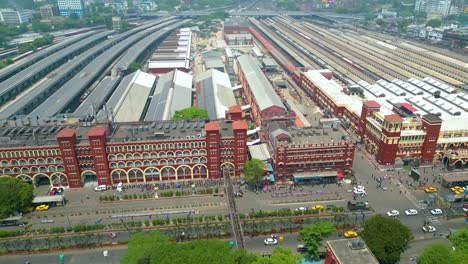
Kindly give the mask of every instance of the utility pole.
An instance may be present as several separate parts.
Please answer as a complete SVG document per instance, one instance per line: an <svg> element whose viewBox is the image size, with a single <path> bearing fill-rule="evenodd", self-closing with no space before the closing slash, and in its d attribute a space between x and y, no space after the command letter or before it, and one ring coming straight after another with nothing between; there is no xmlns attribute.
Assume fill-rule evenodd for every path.
<svg viewBox="0 0 468 264"><path fill-rule="evenodd" d="M242 228L240 222L239 215L237 209L232 183L229 170L226 165L222 170L225 186L225 193L227 198L229 215L230 215L231 224L234 237L238 250L239 249L245 248L244 238Z"/></svg>

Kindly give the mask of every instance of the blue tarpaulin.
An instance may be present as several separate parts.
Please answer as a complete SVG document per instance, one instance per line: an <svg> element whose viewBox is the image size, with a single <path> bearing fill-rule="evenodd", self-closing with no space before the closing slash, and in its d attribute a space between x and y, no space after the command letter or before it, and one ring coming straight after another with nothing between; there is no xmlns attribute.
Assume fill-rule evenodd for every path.
<svg viewBox="0 0 468 264"><path fill-rule="evenodd" d="M270 163L268 163L268 167L270 172L274 172L273 165Z"/></svg>

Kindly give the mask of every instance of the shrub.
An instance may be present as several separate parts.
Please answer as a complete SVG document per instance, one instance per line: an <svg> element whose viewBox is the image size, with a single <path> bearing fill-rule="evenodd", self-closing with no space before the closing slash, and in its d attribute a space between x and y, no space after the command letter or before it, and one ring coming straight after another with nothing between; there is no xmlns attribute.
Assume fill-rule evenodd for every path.
<svg viewBox="0 0 468 264"><path fill-rule="evenodd" d="M133 194L133 199L137 199L137 197L138 199L137 194Z"/></svg>
<svg viewBox="0 0 468 264"><path fill-rule="evenodd" d="M215 195L216 194L219 193L219 189L217 186L214 190Z"/></svg>
<svg viewBox="0 0 468 264"><path fill-rule="evenodd" d="M223 219L223 215L217 215L217 217L218 221L222 221Z"/></svg>
<svg viewBox="0 0 468 264"><path fill-rule="evenodd" d="M63 227L53 227L49 229L49 232L52 233L63 233L65 232L65 228Z"/></svg>

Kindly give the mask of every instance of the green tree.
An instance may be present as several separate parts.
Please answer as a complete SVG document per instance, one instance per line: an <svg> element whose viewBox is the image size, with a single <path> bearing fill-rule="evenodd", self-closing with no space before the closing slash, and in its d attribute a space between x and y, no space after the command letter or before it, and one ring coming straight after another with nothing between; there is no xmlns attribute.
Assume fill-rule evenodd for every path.
<svg viewBox="0 0 468 264"><path fill-rule="evenodd" d="M433 19L429 20L426 24L426 26L428 26L436 28L441 26L442 22L440 19Z"/></svg>
<svg viewBox="0 0 468 264"><path fill-rule="evenodd" d="M208 118L208 113L206 109L203 109L192 106L193 107L186 108L175 112L174 117L173 115L173 120L185 120L201 118L206 119Z"/></svg>
<svg viewBox="0 0 468 264"><path fill-rule="evenodd" d="M32 22L32 30L35 32L48 32L52 31L52 27L49 24L41 22L40 21L39 19L33 19Z"/></svg>
<svg viewBox="0 0 468 264"><path fill-rule="evenodd" d="M458 230L450 235L449 239L452 243L458 252L459 251L463 251L467 253L468 255L468 227L465 227Z"/></svg>
<svg viewBox="0 0 468 264"><path fill-rule="evenodd" d="M385 21L382 19L377 19L376 22L376 24L380 26L384 26L385 25Z"/></svg>
<svg viewBox="0 0 468 264"><path fill-rule="evenodd" d="M144 67L143 66L135 62L132 62L129 66L129 70L132 72L139 70L140 70Z"/></svg>
<svg viewBox="0 0 468 264"><path fill-rule="evenodd" d="M336 226L331 222L323 221L325 222L317 222L313 225L308 225L303 227L303 229L299 232L302 240L306 249L307 254L312 258L319 258L320 254L319 250L321 246L322 238L331 236L331 235L336 232Z"/></svg>
<svg viewBox="0 0 468 264"><path fill-rule="evenodd" d="M361 232L361 236L380 263L385 264L398 262L400 258L400 254L405 250L409 242L413 237L411 231L397 219L385 217L381 215L376 215L363 223L363 231Z"/></svg>
<svg viewBox="0 0 468 264"><path fill-rule="evenodd" d="M301 255L295 254L297 255L292 254L292 253L291 249L287 249L280 246L278 246L274 248L272 256L268 258L266 257L259 258L257 261L253 262L253 264L294 264L299 263L299 261L302 257Z"/></svg>
<svg viewBox="0 0 468 264"><path fill-rule="evenodd" d="M248 253L244 250L231 250L227 242L219 240L198 240L182 243L178 243L172 242L168 236L161 235L159 231L153 231L147 234L139 233L133 235L128 245L128 249L126 255L121 259L120 264L127 264L154 263L162 264L185 263L191 263L216 264L221 263L225 264L244 263L251 263L257 259L259 255L253 255Z"/></svg>
<svg viewBox="0 0 468 264"><path fill-rule="evenodd" d="M444 243L434 243L425 248L425 249L417 258L417 263L420 264L439 264L452 263L456 263L458 262L454 262L453 257L452 250L450 246Z"/></svg>
<svg viewBox="0 0 468 264"><path fill-rule="evenodd" d="M246 162L244 168L245 166L245 177L248 183L252 185L258 184L262 181L264 174L264 170L265 166L263 162L262 161L258 159L252 158L252 159Z"/></svg>
<svg viewBox="0 0 468 264"><path fill-rule="evenodd" d="M11 214L17 212L22 212L26 208L30 206L33 199L33 189L32 185L12 177L0 177L0 204L3 206L0 206L0 218L6 218Z"/></svg>

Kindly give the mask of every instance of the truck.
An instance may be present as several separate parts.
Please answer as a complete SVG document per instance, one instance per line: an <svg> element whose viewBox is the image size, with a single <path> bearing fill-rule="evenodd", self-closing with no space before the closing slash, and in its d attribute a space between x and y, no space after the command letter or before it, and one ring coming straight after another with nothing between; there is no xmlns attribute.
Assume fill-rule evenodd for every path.
<svg viewBox="0 0 468 264"><path fill-rule="evenodd" d="M348 201L348 203L347 205L349 210L365 210L369 209L369 203L367 202L356 202Z"/></svg>

